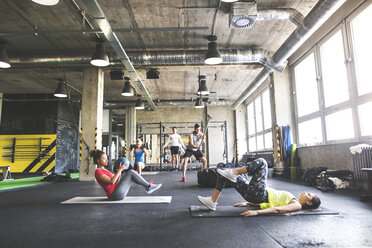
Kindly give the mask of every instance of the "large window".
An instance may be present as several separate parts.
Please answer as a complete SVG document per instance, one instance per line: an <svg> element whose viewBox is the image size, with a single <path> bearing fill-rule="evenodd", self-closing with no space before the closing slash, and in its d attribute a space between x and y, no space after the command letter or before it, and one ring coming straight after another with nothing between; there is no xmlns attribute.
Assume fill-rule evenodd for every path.
<svg viewBox="0 0 372 248"><path fill-rule="evenodd" d="M298 143L302 145L312 145L361 140L372 137L372 88L372 80L369 74L370 66L370 59L372 55L372 32L368 32L372 24L372 4L355 13L317 44L304 56L292 66L293 83L296 109L296 117L298 136Z"/></svg>
<svg viewBox="0 0 372 248"><path fill-rule="evenodd" d="M272 149L272 132L271 128L272 126L271 115L270 94L269 89L265 89L264 91L255 98L247 105L248 127L248 150L252 152L255 151L265 150Z"/></svg>

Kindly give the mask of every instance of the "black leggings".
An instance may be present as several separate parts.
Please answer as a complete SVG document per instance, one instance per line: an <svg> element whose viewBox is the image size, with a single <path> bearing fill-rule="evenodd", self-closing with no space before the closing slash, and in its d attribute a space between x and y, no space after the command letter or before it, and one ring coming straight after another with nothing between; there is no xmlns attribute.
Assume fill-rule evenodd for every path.
<svg viewBox="0 0 372 248"><path fill-rule="evenodd" d="M147 188L149 184L144 178L135 171L131 169L121 175L121 178L118 184L113 192L108 198L110 200L121 200L125 198L131 186L132 181Z"/></svg>
<svg viewBox="0 0 372 248"><path fill-rule="evenodd" d="M263 158L259 158L255 160L246 164L247 173L237 176L236 183L233 183L233 187L239 192L246 201L257 204L259 203L268 202L268 194L266 190L267 172L268 170L267 163ZM224 177L217 173L217 177L216 188L218 191L222 191L228 179ZM248 175L252 175L250 182L248 176Z"/></svg>

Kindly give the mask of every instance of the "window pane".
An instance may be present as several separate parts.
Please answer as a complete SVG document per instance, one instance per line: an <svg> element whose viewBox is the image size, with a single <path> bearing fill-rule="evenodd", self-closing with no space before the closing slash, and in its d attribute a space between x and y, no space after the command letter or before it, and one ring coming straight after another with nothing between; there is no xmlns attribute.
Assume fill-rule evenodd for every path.
<svg viewBox="0 0 372 248"><path fill-rule="evenodd" d="M372 40L372 32L367 31L371 29L372 21L372 5L367 8L351 21L351 31L352 35L354 56L357 80L358 90L359 95L361 95L372 92L372 84L370 74L370 59L372 56L372 46L371 48Z"/></svg>
<svg viewBox="0 0 372 248"><path fill-rule="evenodd" d="M321 122L320 118L316 118L305 122L299 123L298 127L299 131L299 143L301 144L308 145L312 145L321 143L323 140L322 135Z"/></svg>
<svg viewBox="0 0 372 248"><path fill-rule="evenodd" d="M263 106L264 124L264 130L271 128L272 125L271 120L271 113L270 98L270 94L269 90L266 90L262 95Z"/></svg>
<svg viewBox="0 0 372 248"><path fill-rule="evenodd" d="M296 93L296 97L298 113L299 117L315 112L319 110L318 97L317 85L316 76L314 56L312 52L308 57L298 64L294 69L295 77Z"/></svg>
<svg viewBox="0 0 372 248"><path fill-rule="evenodd" d="M263 130L262 116L261 103L261 98L260 96L256 98L255 103L255 109L256 125L256 132L259 132Z"/></svg>
<svg viewBox="0 0 372 248"><path fill-rule="evenodd" d="M264 139L263 135L259 135L258 137L257 135L257 150L263 150L264 148L263 137Z"/></svg>
<svg viewBox="0 0 372 248"><path fill-rule="evenodd" d="M322 68L322 73L325 103L325 107L331 106L348 100L349 98L348 86L346 70L342 36L341 31L339 31L334 35L320 47L321 62Z"/></svg>
<svg viewBox="0 0 372 248"><path fill-rule="evenodd" d="M256 144L255 137L251 137L250 139L249 137L249 151L256 151Z"/></svg>
<svg viewBox="0 0 372 248"><path fill-rule="evenodd" d="M352 138L354 137L354 134L353 121L351 109L347 109L342 111L341 111L325 116L327 139L328 140L336 140Z"/></svg>
<svg viewBox="0 0 372 248"><path fill-rule="evenodd" d="M265 149L271 149L273 147L272 144L273 146L272 141L272 133L270 132L271 133L267 133L264 135L265 145Z"/></svg>
<svg viewBox="0 0 372 248"><path fill-rule="evenodd" d="M372 117L371 113L372 107L372 102L369 102L358 106L359 119L360 123L361 133L362 136L372 135Z"/></svg>
<svg viewBox="0 0 372 248"><path fill-rule="evenodd" d="M255 126L254 109L253 102L248 105L248 134L250 135L255 134Z"/></svg>

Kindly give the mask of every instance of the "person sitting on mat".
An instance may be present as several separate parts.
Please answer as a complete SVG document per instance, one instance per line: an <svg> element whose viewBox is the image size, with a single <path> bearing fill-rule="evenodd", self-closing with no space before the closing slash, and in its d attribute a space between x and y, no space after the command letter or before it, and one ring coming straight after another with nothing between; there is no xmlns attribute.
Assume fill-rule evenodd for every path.
<svg viewBox="0 0 372 248"><path fill-rule="evenodd" d="M245 202L234 204L235 207L251 206L260 207L260 210L246 210L239 215L250 216L278 213L284 213L296 211L303 209L315 209L319 206L321 202L318 196L312 193L302 192L297 199L290 192L277 190L266 187L267 175L268 168L265 159L259 158L237 169L217 169L217 179L216 186L211 197L206 197L198 196L197 199L208 208L215 211L217 205L217 201L227 181L228 180L232 181L235 189L240 193L247 202ZM252 175L250 182L248 179L248 174Z"/></svg>
<svg viewBox="0 0 372 248"><path fill-rule="evenodd" d="M107 155L102 151L98 149L90 151L90 155L93 159L94 163L97 164L97 168L95 171L95 177L98 184L102 187L106 194L109 200L121 200L125 198L131 186L132 181L136 183L145 187L147 193L150 194L160 188L163 184L155 184L147 182L144 178L135 171L130 169L130 165L129 161L125 158L120 158L117 172L114 174L105 168L108 164Z"/></svg>
<svg viewBox="0 0 372 248"><path fill-rule="evenodd" d="M141 139L139 137L136 141L136 143L135 147L133 147L129 154L130 157L132 157L134 153L135 158L134 165L134 170L135 170L139 173L137 174L141 174L142 168L143 170L145 166L144 161L144 155L148 156L148 152L147 149L143 147L143 143Z"/></svg>

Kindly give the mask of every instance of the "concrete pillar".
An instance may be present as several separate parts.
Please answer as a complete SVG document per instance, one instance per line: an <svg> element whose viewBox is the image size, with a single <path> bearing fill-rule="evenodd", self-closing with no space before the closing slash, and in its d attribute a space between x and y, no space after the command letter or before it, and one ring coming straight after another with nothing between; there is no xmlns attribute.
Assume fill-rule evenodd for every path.
<svg viewBox="0 0 372 248"><path fill-rule="evenodd" d="M2 110L3 97L3 93L0 93L0 124L1 124Z"/></svg>
<svg viewBox="0 0 372 248"><path fill-rule="evenodd" d="M125 139L127 143L127 148L128 150L127 153L129 157L130 145L134 143L136 138L136 111L134 107L126 107L126 114L125 119L126 117L125 124ZM130 160L133 158L129 158L130 162L134 162Z"/></svg>
<svg viewBox="0 0 372 248"><path fill-rule="evenodd" d="M93 162L92 158L89 157L89 151L95 149L102 149L102 128L103 108L104 86L104 73L102 69L90 67L84 69L82 96L81 122L82 132L82 137L87 144L83 143L82 158L80 165L80 181L90 181L94 180L94 173L96 166Z"/></svg>

